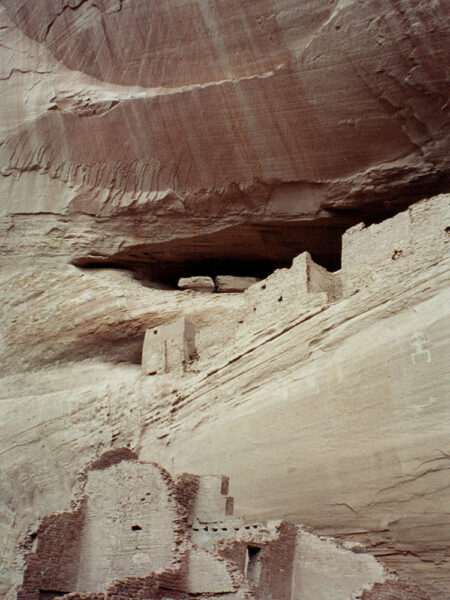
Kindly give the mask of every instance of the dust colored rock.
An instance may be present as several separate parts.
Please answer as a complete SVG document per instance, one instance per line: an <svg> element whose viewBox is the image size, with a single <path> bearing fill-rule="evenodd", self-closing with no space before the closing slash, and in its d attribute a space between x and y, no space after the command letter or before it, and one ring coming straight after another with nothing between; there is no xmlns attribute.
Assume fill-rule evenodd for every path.
<svg viewBox="0 0 450 600"><path fill-rule="evenodd" d="M237 515L249 523L291 520L347 543L359 542L410 584L380 581L360 595L369 599L408 595L418 585L431 600L448 600L448 410L448 263L449 121L447 108L448 12L446 0L307 0L151 1L141 0L2 0L0 11L0 293L0 596L12 600L23 583L25 555L17 557L17 547L39 555L26 531L49 515L62 514L68 519L67 552L76 522L69 514L82 469L107 450L129 447L141 460L155 461L172 473L230 474ZM147 377L141 365L145 332L174 322L184 318L195 325L197 358L186 371L163 367L158 377ZM179 278L194 273L247 273L261 279L242 294L187 293L173 288ZM216 570L219 588L246 575L241 564L239 572ZM33 589L36 597L62 591L57 580ZM193 559L203 572L212 565L202 546ZM327 563L322 572L334 573L337 587L340 561ZM257 553L242 554L257 577ZM317 554L304 550L317 571ZM198 576L190 583L198 590L205 584ZM77 562L65 561L68 577ZM271 589L277 600L286 592Z"/></svg>
<svg viewBox="0 0 450 600"><path fill-rule="evenodd" d="M195 343L195 326L185 318L181 318L146 331L144 340L142 358L142 366L143 370L146 374L150 374L175 372L182 375L197 355Z"/></svg>
<svg viewBox="0 0 450 600"><path fill-rule="evenodd" d="M380 5L352 0L308 0L253 0L222 3L128 1L4 0L0 17L0 94L3 102L0 118L0 206L10 235L4 241L9 256L35 256L35 233L55 253L79 264L102 262L139 266L144 262L154 275L163 270L173 281L182 276L185 263L219 258L273 261L273 269L306 250L333 269L339 265L340 234L363 218L377 221L422 198L447 190L448 120L443 94L447 80L448 48L445 0L382 0ZM183 23L188 35L184 36L174 24Z"/></svg>
<svg viewBox="0 0 450 600"><path fill-rule="evenodd" d="M358 542L425 593L418 598L446 599L449 580L445 563L449 534L445 514L448 471L443 449L448 438L446 388L448 329L448 235L449 195L442 195L417 204L381 224L352 228L343 238L341 271L329 273L303 252L289 269L281 269L239 294L186 294L181 291L144 287L125 270L97 268L83 270L36 256L33 265L12 263L0 270L3 332L0 419L2 446L0 483L1 545L3 555L2 594L22 584L15 552L24 530L46 515L66 511L80 470L99 456L99 448L129 447L139 452L139 459L157 462L176 475L183 472L231 474L236 514L256 522L284 518L310 526L322 534L338 536L343 543ZM194 370L182 376L170 371L162 377L143 377L140 364L145 331L184 317L195 324L199 358ZM219 508L226 516L230 501L218 496L226 487L221 480L206 486L214 494L200 506L205 515ZM397 586L381 584L368 598L399 592Z"/></svg>
<svg viewBox="0 0 450 600"><path fill-rule="evenodd" d="M253 277L223 276L218 276L213 280L215 281L216 291L220 293L235 292L242 292L252 285L256 283L260 279Z"/></svg>
<svg viewBox="0 0 450 600"><path fill-rule="evenodd" d="M178 288L185 290L191 290L201 292L215 292L215 287L213 279L211 277L203 276L194 276L192 277L180 278L178 282Z"/></svg>

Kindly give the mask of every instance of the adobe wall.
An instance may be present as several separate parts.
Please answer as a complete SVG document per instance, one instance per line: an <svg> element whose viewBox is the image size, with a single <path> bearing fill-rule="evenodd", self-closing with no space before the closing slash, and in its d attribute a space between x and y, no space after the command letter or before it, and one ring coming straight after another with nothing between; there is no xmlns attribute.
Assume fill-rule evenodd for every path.
<svg viewBox="0 0 450 600"><path fill-rule="evenodd" d="M294 259L291 267L277 270L267 278L252 285L245 292L246 312L239 322L236 337L238 343L241 338L279 330L288 324L312 311L316 311L353 294L360 289L372 286L381 289L391 286L394 280L436 263L448 254L450 223L450 195L442 195L415 204L407 210L381 223L366 227L361 223L344 233L342 243L342 266L339 272L330 272L314 262L308 252L304 252Z"/></svg>
<svg viewBox="0 0 450 600"><path fill-rule="evenodd" d="M415 271L419 263L421 269L437 262L448 254L450 223L450 195L442 195L420 202L384 222L366 227L361 223L344 233L342 243L342 266L340 271L332 273L314 262L307 251L293 259L292 267L278 270L265 279L254 284L245 291L247 310L238 334L255 333L298 317L307 310L317 308L351 295L361 288L373 285L383 287L391 285L391 279Z"/></svg>
<svg viewBox="0 0 450 600"><path fill-rule="evenodd" d="M195 328L193 324L183 317L175 320L171 322L162 324L154 328L146 330L144 341L142 359L142 366L145 373L150 374L174 372L183 373L196 355L195 338Z"/></svg>
<svg viewBox="0 0 450 600"><path fill-rule="evenodd" d="M307 251L294 258L291 268L277 270L267 278L253 285L245 291L247 313L241 326L241 332L256 332L299 316L306 310L325 305L351 295L361 288L372 285L383 287L391 285L392 278L414 272L419 264L421 269L437 262L448 255L450 233L450 195L442 195L420 202L384 222L366 227L361 223L344 232L342 243L342 266L340 271L332 273L314 262Z"/></svg>
<svg viewBox="0 0 450 600"><path fill-rule="evenodd" d="M299 528L296 542L292 586L292 600L330 600L330 590L333 590L332 595L333 600L348 600L357 596L365 589L370 589L377 583L385 583L387 575L382 565L371 555L365 552L363 547L354 545L353 550L338 544L333 538L321 538L304 529Z"/></svg>
<svg viewBox="0 0 450 600"><path fill-rule="evenodd" d="M31 533L28 540L28 552L26 552L25 557L27 567L24 574L23 584L17 595L17 600L43 600L46 591L69 592L76 588L80 557L80 532L84 523L86 504L84 498L75 510L47 516L41 521L36 530Z"/></svg>
<svg viewBox="0 0 450 600"><path fill-rule="evenodd" d="M207 475L200 478L197 497L194 507L191 540L193 547L190 553L189 561L188 592L193 593L215 593L236 592L249 589L259 600L284 599L290 599L291 578L297 528L293 525L282 522L258 523L247 523L240 519L232 517L232 498L228 496L229 480L225 477ZM249 558L249 547L256 552L255 566Z"/></svg>
<svg viewBox="0 0 450 600"><path fill-rule="evenodd" d="M278 326L297 317L307 310L322 306L340 297L341 291L340 277L338 273L330 273L324 268L314 262L308 252L304 252L294 259L291 267L277 270L267 278L249 287L245 292L245 297L247 305L247 313L244 318L240 333L245 334L251 332L256 333L272 326Z"/></svg>
<svg viewBox="0 0 450 600"><path fill-rule="evenodd" d="M233 515L233 498L228 495L229 487L229 478L224 476L206 475L199 478L198 489L193 508L193 520L203 523L213 522L227 517Z"/></svg>
<svg viewBox="0 0 450 600"><path fill-rule="evenodd" d="M220 560L230 561L237 569L236 578L241 586L249 586L259 600L284 599L291 600L291 583L297 531L297 526L283 521L275 521L254 523L231 517L223 517L207 522L201 521L196 519L193 524L191 541L196 547Z"/></svg>
<svg viewBox="0 0 450 600"><path fill-rule="evenodd" d="M80 542L80 552L81 556L76 589L80 591L97 591L107 588L113 580L146 576L152 571L163 571L174 564L178 557L176 549L177 536L176 525L179 515L179 508L174 495L174 487L156 465L128 461L124 461L105 470L90 471L85 490L87 496L86 515Z"/></svg>
<svg viewBox="0 0 450 600"><path fill-rule="evenodd" d="M79 509L45 517L36 532L30 534L24 558L26 566L22 585L17 594L17 600L45 600L66 594L73 598L84 597L93 600L98 592L113 597L119 595L132 598L136 595L156 594L161 586L176 591L185 587L187 572L187 541L198 484L198 477L184 474L175 482L166 471L154 464L140 462L120 449L106 454L90 466L84 475L85 479Z"/></svg>
<svg viewBox="0 0 450 600"><path fill-rule="evenodd" d="M360 224L348 230L343 236L342 249L342 269L337 272L330 272L314 262L308 252L304 252L294 259L291 267L277 270L267 278L248 287L244 293L245 307L237 311L233 317L227 316L225 333L219 326L199 328L198 336L202 341L201 356L197 355L195 340L196 333L194 325L184 318L178 319L146 331L143 349L142 366L145 373L150 374L174 373L180 375L187 370L193 361L200 358L195 367L201 369L208 363L211 337L222 350L234 342L235 350L239 349L247 338L280 333L286 327L308 315L326 308L331 304L347 298L363 288L383 289L390 286L401 277L407 277L417 270L436 263L448 254L450 219L450 195L442 195L419 203L379 224L368 227ZM420 351L421 338L416 342ZM226 345L219 342L226 338ZM209 345L202 342L209 340Z"/></svg>
<svg viewBox="0 0 450 600"><path fill-rule="evenodd" d="M428 199L413 205L407 210L381 223L366 227L361 223L350 229L342 237L342 276L344 295L348 297L362 287L373 286L385 287L392 285L392 278L415 272L418 266L422 269L437 262L448 255L450 233L450 195L447 194Z"/></svg>
<svg viewBox="0 0 450 600"><path fill-rule="evenodd" d="M193 596L203 599L219 596L225 600L351 600L380 584L379 592L366 596L372 600L381 600L393 579L373 557L364 553L361 547L349 549L334 540L320 538L294 524L283 521L250 523L231 516L227 477L210 475L199 477L183 473L175 482L169 474L156 464L139 462L129 450L120 449L105 453L82 474L82 495L73 510L46 517L24 545L26 566L23 584L17 595L18 600L137 600L187 600ZM425 598L408 592L398 598L412 600Z"/></svg>
<svg viewBox="0 0 450 600"><path fill-rule="evenodd" d="M348 600L358 597L363 591L372 589L375 584L384 584L392 579L379 562L361 546L357 544L344 546L335 539L319 537L306 529L284 521L248 522L238 518L227 518L207 523L194 521L193 527L192 542L198 547L232 561L244 575L243 581L247 582L255 592L259 600L285 599L292 600ZM258 549L259 572L255 581L248 569L248 548ZM405 584L401 583L397 587L402 590ZM404 597L409 597L405 591ZM374 593L374 599L379 597Z"/></svg>

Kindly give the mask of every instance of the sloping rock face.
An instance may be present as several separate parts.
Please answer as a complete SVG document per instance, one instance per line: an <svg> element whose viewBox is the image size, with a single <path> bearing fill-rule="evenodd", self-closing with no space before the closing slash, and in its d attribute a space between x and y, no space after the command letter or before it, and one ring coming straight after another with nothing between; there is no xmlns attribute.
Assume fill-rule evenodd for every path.
<svg viewBox="0 0 450 600"><path fill-rule="evenodd" d="M3 591L13 590L18 580L17 543L35 520L67 508L81 468L109 448L131 447L142 459L156 460L175 474L189 470L204 474L226 470L232 475L237 514L253 519L285 518L314 527L315 531L362 544L409 583L387 583L366 597L446 600L448 585L448 401L449 279L448 258L450 195L415 204L411 209L380 225L354 227L343 237L343 269L333 274L314 264L307 252L296 258L291 269L282 269L237 295L145 288L122 271L102 269L83 274L73 266L21 271L15 266L2 269L1 282L6 303L1 404L2 471L0 481ZM185 317L195 326L197 357L186 371L175 366L149 377L138 363L145 331ZM182 346L185 328L171 329L161 350L167 366L172 364L175 335Z"/></svg>
<svg viewBox="0 0 450 600"><path fill-rule="evenodd" d="M237 513L252 518L288 518L314 527L317 531L360 542L434 600L448 600L448 415L446 409L448 298L448 156L448 13L445 0L228 0L0 0L0 290L2 305L0 408L0 595L12 594L18 567L15 546L32 523L47 514L67 510L81 468L111 448L127 446L143 459L156 460L171 472L227 472L232 476ZM144 332L183 318L194 325L197 357L185 372L146 376L140 365ZM241 276L262 279L240 295L176 290L179 278ZM443 193L380 225L350 227L379 222L420 200ZM408 597L394 582L379 594Z"/></svg>

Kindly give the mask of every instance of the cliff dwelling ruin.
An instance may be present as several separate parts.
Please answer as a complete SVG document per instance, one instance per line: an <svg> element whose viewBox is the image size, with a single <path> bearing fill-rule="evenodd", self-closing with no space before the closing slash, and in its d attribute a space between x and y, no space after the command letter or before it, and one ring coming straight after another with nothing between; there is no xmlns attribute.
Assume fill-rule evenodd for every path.
<svg viewBox="0 0 450 600"><path fill-rule="evenodd" d="M0 600L450 600L449 250L450 225L449 10L445 0L0 0L0 473Z"/></svg>
<svg viewBox="0 0 450 600"><path fill-rule="evenodd" d="M371 598L364 593L377 585L378 594L394 593L403 585L358 544L339 544L330 538L318 537L306 529L284 521L250 522L232 517L232 498L228 496L228 477L183 475L174 479L157 464L140 462L128 449L119 449L105 454L84 470L80 477L81 485L71 510L44 517L21 542L25 567L23 583L17 594L18 600L81 600L151 598L179 599L217 597L235 599L256 599L327 600L332 593L338 598ZM419 598L417 590L406 585L404 598Z"/></svg>

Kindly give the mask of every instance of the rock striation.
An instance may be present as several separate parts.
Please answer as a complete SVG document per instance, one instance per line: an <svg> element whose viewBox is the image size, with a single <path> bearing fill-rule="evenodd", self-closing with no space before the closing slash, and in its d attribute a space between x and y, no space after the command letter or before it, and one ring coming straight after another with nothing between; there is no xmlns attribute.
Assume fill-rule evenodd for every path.
<svg viewBox="0 0 450 600"><path fill-rule="evenodd" d="M100 269L82 273L72 266L22 273L19 297L17 266L2 269L6 330L3 358L5 366L1 389L2 465L0 504L3 557L2 583L5 593L18 584L16 545L26 529L47 514L66 510L77 483L77 473L105 449L127 446L136 450L142 460L156 460L177 475L189 470L204 475L225 467L232 476L236 513L250 520L287 519L308 524L322 535L332 535L344 541L360 543L407 582L400 589L395 582L380 590L381 597L415 598L414 584L424 588L425 598L444 600L448 589L446 499L448 480L446 387L448 330L448 241L449 195L422 202L380 225L353 227L343 238L343 267L334 274L315 264L306 252L295 259L292 269L282 269L240 294L197 294L146 287L121 270ZM196 352L189 370L168 369L151 376L143 374L139 364L145 329L171 322L182 315L194 323ZM68 302L59 331L55 332L55 311L42 308ZM76 281L83 282L83 294L74 294Z"/></svg>
<svg viewBox="0 0 450 600"><path fill-rule="evenodd" d="M246 0L169 0L0 0L0 295L0 597L14 600L36 552L31 537L35 523L52 524L51 514L61 517L75 537L81 472L112 450L146 466L159 490L167 486L174 492L182 473L229 473L237 515L250 525L269 521L302 523L345 544L359 543L395 576L360 592L362 600L409 599L449 600L448 459L448 247L449 225L448 12L445 0ZM204 594L212 562L204 557L229 542L205 540L198 529L194 594ZM312 541L301 557L312 574L320 565L324 541L302 530ZM66 591L50 580L29 582L36 600ZM94 469L84 489L100 500L102 469ZM245 277L257 280L242 293L195 293L200 280L209 292L242 290ZM243 580L248 552L226 580ZM338 578L342 557L330 541L335 566L327 571ZM177 534L170 521L160 538L170 546ZM83 541L87 556L93 556L92 537ZM75 578L75 565L67 560L65 575ZM100 585L102 595L111 583L105 575ZM186 289L177 289L178 280L187 277ZM124 506L128 498L112 484ZM322 574L325 598L331 587ZM358 554L345 552L352 566ZM147 564L141 555L131 567ZM85 564L85 582L94 577Z"/></svg>
<svg viewBox="0 0 450 600"><path fill-rule="evenodd" d="M243 261L266 264L258 275L265 276L306 249L322 264L338 268L340 235L353 223L388 216L421 197L448 189L448 132L446 66L448 58L446 1L393 0L365 3L358 0L257 0L207 3L203 1L151 3L140 0L106 1L94 0L3 0L0 13L1 59L0 88L3 108L0 120L0 198L11 242L5 247L7 257L17 256L16 235L23 241L21 254L36 254L32 236L45 230L54 252L80 265L104 262L144 268L174 281L183 274L181 267L219 259L225 268ZM249 275L224 268L221 273Z"/></svg>

